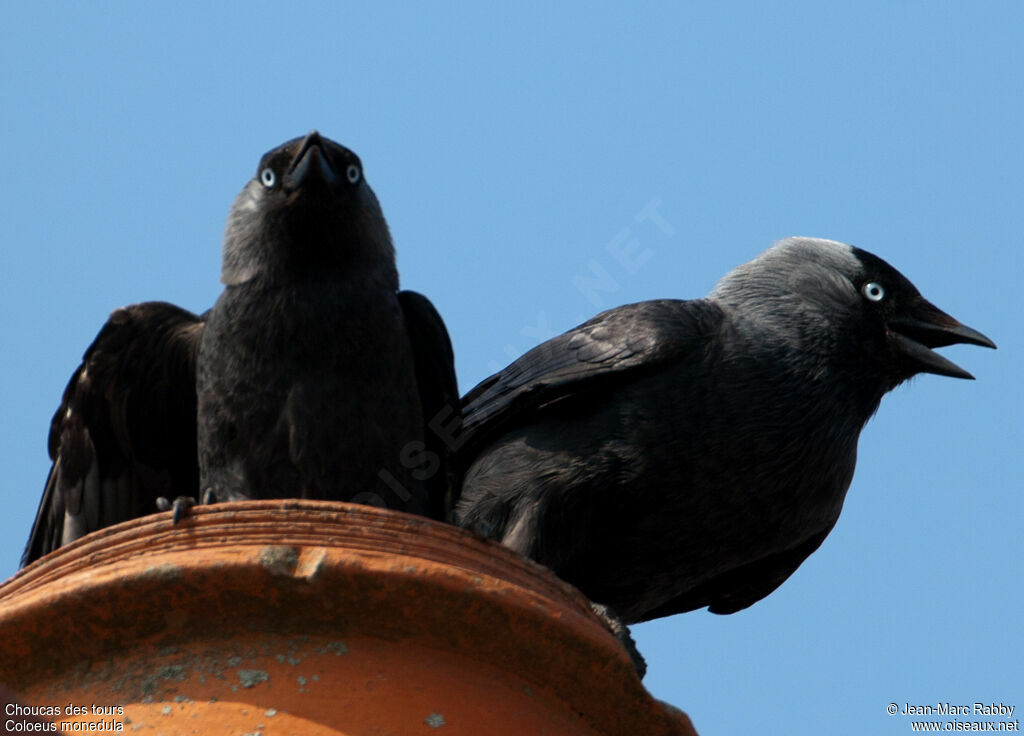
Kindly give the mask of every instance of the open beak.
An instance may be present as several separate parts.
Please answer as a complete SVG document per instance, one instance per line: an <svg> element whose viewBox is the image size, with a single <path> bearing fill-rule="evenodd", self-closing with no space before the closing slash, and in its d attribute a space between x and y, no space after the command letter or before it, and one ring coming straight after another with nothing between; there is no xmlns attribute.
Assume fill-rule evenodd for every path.
<svg viewBox="0 0 1024 736"><path fill-rule="evenodd" d="M889 319L887 323L890 341L898 352L918 371L965 379L974 379L970 373L931 349L954 344L972 344L996 349L995 343L978 331L964 325L932 304L922 297L918 297L902 314Z"/></svg>
<svg viewBox="0 0 1024 736"><path fill-rule="evenodd" d="M285 185L291 190L297 189L315 176L319 177L323 182L329 184L337 177L325 154L322 138L317 131L313 130L302 140L296 153L285 175Z"/></svg>

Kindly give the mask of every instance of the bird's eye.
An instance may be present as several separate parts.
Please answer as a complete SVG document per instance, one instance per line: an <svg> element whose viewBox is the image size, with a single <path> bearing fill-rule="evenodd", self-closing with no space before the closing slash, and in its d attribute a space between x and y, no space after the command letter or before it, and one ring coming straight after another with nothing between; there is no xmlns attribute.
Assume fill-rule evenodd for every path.
<svg viewBox="0 0 1024 736"><path fill-rule="evenodd" d="M361 172L358 166L350 164L347 169L346 173L348 181L352 184L356 184L360 180L361 176Z"/></svg>
<svg viewBox="0 0 1024 736"><path fill-rule="evenodd" d="M263 185L268 188L272 188L276 181L276 176L274 171L269 167L262 170L260 174L260 180Z"/></svg>
<svg viewBox="0 0 1024 736"><path fill-rule="evenodd" d="M883 300L885 296L885 291L883 287L876 282L868 282L863 285L862 289L862 293L867 300L874 302L879 302Z"/></svg>

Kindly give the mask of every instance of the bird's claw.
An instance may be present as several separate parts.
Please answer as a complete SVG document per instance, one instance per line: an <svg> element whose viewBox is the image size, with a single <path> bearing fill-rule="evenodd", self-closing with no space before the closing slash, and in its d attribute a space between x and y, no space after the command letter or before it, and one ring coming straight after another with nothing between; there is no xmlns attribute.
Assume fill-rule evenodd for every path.
<svg viewBox="0 0 1024 736"><path fill-rule="evenodd" d="M647 669L646 661L637 648L628 628L619 617L606 606L598 603L591 602L591 607L593 611L601 620L606 627L615 637L627 652L641 680L645 676Z"/></svg>
<svg viewBox="0 0 1024 736"><path fill-rule="evenodd" d="M187 516L189 511L197 502L194 497L184 496L178 496L173 501L169 501L166 497L159 497L156 501L157 508L161 511L173 511L172 519L172 523L176 525ZM202 494L201 505L207 505L215 503L216 499L212 489L208 489Z"/></svg>

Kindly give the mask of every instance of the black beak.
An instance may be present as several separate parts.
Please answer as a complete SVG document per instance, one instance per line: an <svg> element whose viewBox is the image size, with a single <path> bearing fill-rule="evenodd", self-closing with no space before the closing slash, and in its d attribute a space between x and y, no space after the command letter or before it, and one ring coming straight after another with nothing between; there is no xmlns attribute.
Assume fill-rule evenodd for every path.
<svg viewBox="0 0 1024 736"><path fill-rule="evenodd" d="M995 343L978 331L964 325L923 298L918 296L903 313L888 320L889 337L896 350L916 371L972 380L972 374L930 349L955 344L972 344L996 349Z"/></svg>
<svg viewBox="0 0 1024 736"><path fill-rule="evenodd" d="M325 152L322 138L317 131L313 130L302 140L296 153L285 175L285 186L293 190L298 188L308 181L312 181L315 176L327 184L331 184L336 177Z"/></svg>

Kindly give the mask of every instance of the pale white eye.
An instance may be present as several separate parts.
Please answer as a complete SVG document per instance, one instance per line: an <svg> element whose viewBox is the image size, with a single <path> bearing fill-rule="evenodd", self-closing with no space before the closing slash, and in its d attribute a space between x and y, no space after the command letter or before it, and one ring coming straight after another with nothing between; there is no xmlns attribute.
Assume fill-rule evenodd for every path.
<svg viewBox="0 0 1024 736"><path fill-rule="evenodd" d="M883 287L876 282L868 282L863 285L862 290L864 297L873 302L879 302L883 300L885 296L885 291Z"/></svg>
<svg viewBox="0 0 1024 736"><path fill-rule="evenodd" d="M265 187L272 188L276 181L276 176L274 171L269 167L262 170L260 174L260 180Z"/></svg>
<svg viewBox="0 0 1024 736"><path fill-rule="evenodd" d="M353 164L350 164L347 169L346 173L348 181L353 184L357 183L360 180L361 174L359 167Z"/></svg>

